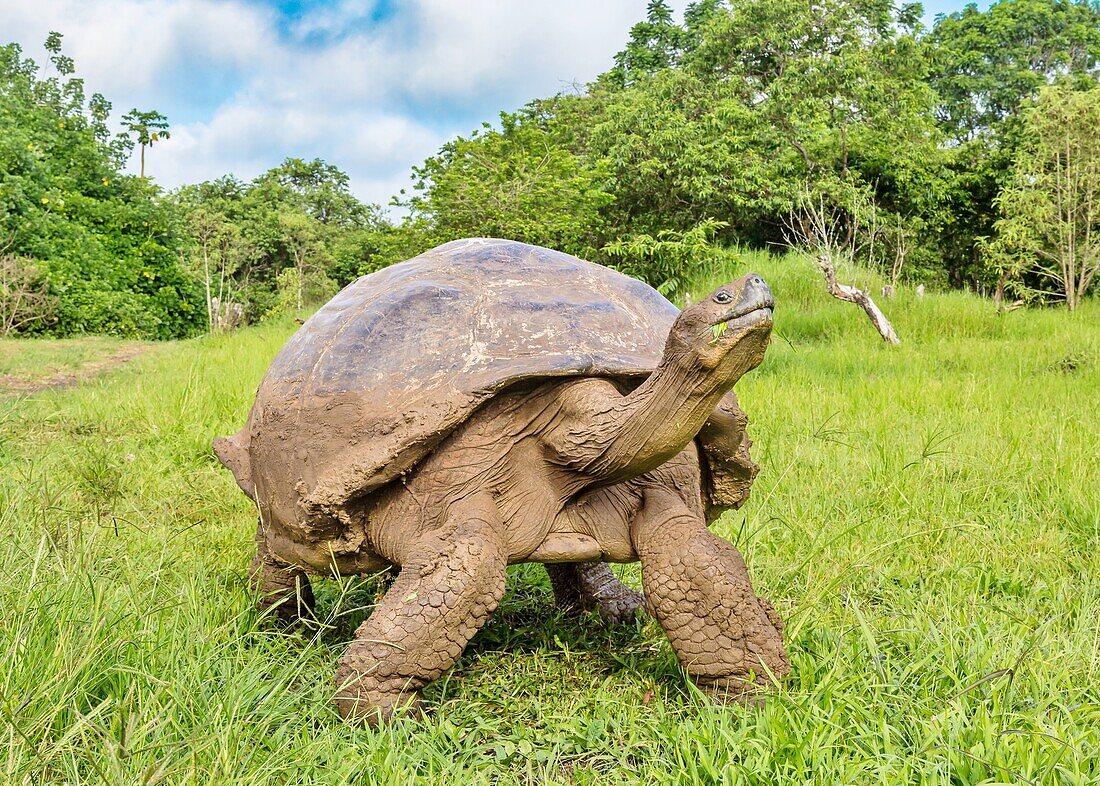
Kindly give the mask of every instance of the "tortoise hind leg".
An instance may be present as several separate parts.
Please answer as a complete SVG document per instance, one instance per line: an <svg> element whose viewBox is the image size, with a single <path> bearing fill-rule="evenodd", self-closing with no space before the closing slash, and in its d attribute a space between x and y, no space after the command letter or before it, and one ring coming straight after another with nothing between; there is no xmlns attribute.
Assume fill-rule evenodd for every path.
<svg viewBox="0 0 1100 786"><path fill-rule="evenodd" d="M646 611L646 601L644 596L621 583L606 563L548 563L544 565L551 582L557 605L566 614L597 612L604 621L614 624L634 621L638 613Z"/></svg>
<svg viewBox="0 0 1100 786"><path fill-rule="evenodd" d="M700 511L694 511L674 492L657 487L646 491L644 508L632 524L631 535L641 560L645 592L681 664L699 686L721 695L744 698L771 681L783 679L790 671L790 661L782 642L782 623L769 603L755 594L743 558L733 545L709 532Z"/></svg>
<svg viewBox="0 0 1100 786"><path fill-rule="evenodd" d="M486 622L504 595L507 561L501 523L492 499L480 494L458 505L440 532L429 532L412 548L397 577L374 612L356 631L356 637L341 659L336 674L336 702L343 717L374 724L401 711L419 712L419 690L452 667L473 635Z"/></svg>
<svg viewBox="0 0 1100 786"><path fill-rule="evenodd" d="M314 612L314 597L309 577L302 568L284 562L271 555L267 548L261 523L257 529L257 551L250 569L250 584L256 599L257 608L262 612L271 612L284 623L295 624L304 619L312 619Z"/></svg>

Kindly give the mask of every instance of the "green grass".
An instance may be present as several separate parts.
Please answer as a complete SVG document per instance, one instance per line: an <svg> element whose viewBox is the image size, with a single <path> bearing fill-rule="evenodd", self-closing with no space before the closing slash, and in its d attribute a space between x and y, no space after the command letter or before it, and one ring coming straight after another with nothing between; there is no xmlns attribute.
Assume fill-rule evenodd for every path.
<svg viewBox="0 0 1100 786"><path fill-rule="evenodd" d="M140 342L129 341L103 336L86 336L72 339L24 339L0 338L0 376L7 376L15 380L30 382L59 373L76 372L86 365L118 352L140 346Z"/></svg>
<svg viewBox="0 0 1100 786"><path fill-rule="evenodd" d="M0 562L0 728L6 738L0 780L13 784L142 783L207 784L376 783L1071 784L1100 782L1100 303L1071 315L1055 310L994 314L990 304L961 294L901 296L883 304L905 343L884 347L859 309L829 298L806 262L745 254L726 260L692 285L697 293L752 267L766 275L778 295L777 334L764 365L738 384L762 470L748 505L715 526L744 551L760 593L771 597L786 619L794 670L787 686L760 709L713 705L688 686L656 624L616 630L561 620L551 612L548 586L536 565L513 568L507 601L450 675L429 689L430 718L373 731L345 726L330 703L334 662L375 595L374 581L319 582L324 628L287 634L257 619L245 584L255 514L208 450L211 437L239 428L265 367L294 327L288 323L158 347L125 367L74 389L0 400Z"/></svg>

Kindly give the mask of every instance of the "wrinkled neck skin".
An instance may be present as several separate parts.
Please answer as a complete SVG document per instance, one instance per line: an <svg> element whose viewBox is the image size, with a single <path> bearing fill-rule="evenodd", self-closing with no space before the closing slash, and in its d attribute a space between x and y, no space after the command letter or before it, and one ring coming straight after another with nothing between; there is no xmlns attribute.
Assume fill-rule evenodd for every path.
<svg viewBox="0 0 1100 786"><path fill-rule="evenodd" d="M767 343L767 331L750 331L727 352L714 368L707 368L693 350L674 335L670 335L661 363L645 382L630 394L608 403L608 409L595 414L593 447L598 453L590 458L585 469L603 485L617 483L650 471L677 455L699 432L721 399L745 372L759 364ZM607 433L607 439L598 439L599 432Z"/></svg>

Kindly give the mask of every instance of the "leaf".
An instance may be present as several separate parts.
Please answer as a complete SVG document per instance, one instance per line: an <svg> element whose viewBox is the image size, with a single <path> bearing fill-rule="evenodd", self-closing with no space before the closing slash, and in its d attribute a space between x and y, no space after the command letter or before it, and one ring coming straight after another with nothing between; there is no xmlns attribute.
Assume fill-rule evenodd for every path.
<svg viewBox="0 0 1100 786"><path fill-rule="evenodd" d="M718 340L726 330L728 325L725 321L711 326L711 330L713 338L710 344L716 344Z"/></svg>

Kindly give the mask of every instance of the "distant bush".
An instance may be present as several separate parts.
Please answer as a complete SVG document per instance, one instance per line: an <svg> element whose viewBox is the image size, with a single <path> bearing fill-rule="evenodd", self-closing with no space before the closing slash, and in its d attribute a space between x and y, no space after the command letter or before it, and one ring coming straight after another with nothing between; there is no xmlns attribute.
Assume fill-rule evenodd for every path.
<svg viewBox="0 0 1100 786"><path fill-rule="evenodd" d="M48 324L55 319L56 298L50 296L48 283L38 268L30 260L8 254L0 255L0 336L7 336L17 331L24 330L37 324Z"/></svg>
<svg viewBox="0 0 1100 786"><path fill-rule="evenodd" d="M394 254L388 245L392 231L375 206L362 203L350 192L348 175L325 161L290 158L247 183L229 175L219 179L182 187L169 195L168 203L177 212L190 237L181 249L185 265L206 297L202 315L211 330L224 325L214 312L214 302L239 304L245 321L256 322L319 304L360 275L406 257Z"/></svg>
<svg viewBox="0 0 1100 786"><path fill-rule="evenodd" d="M645 233L618 239L604 246L602 250L614 264L628 274L650 282L657 290L667 297L673 297L682 292L690 273L703 265L706 259L716 251L710 242L715 232L726 226L724 222L707 219L686 231L664 230L653 236Z"/></svg>

